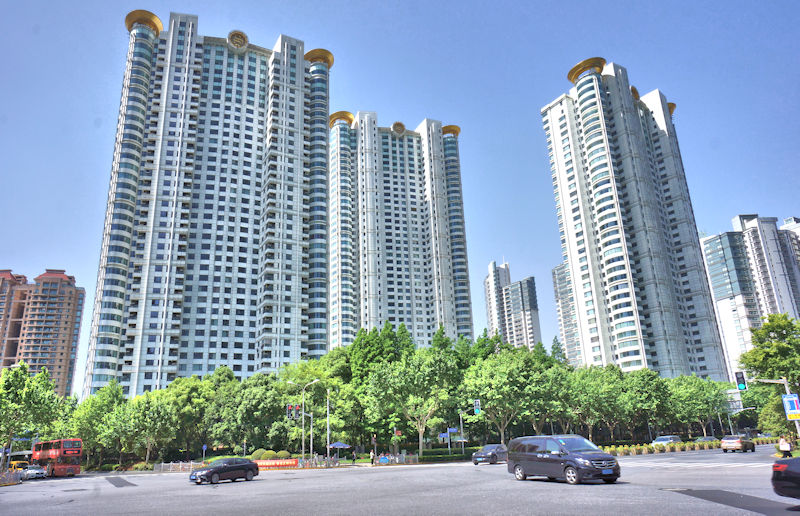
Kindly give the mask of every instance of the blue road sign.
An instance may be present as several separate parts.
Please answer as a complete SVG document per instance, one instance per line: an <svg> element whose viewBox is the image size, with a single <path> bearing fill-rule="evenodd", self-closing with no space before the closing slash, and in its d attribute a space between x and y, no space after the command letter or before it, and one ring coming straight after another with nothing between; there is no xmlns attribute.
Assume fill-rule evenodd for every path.
<svg viewBox="0 0 800 516"><path fill-rule="evenodd" d="M203 444L202 449L204 451L208 450L207 449L207 445L205 444Z"/></svg>
<svg viewBox="0 0 800 516"><path fill-rule="evenodd" d="M786 394L782 395L782 399L787 419L793 421L800 420L800 397L798 397L798 394Z"/></svg>
<svg viewBox="0 0 800 516"><path fill-rule="evenodd" d="M456 428L449 428L447 429L448 433L457 433L458 431L458 429Z"/></svg>
<svg viewBox="0 0 800 516"><path fill-rule="evenodd" d="M447 438L449 434L445 432L446 433L440 433L437 435L441 438Z"/></svg>

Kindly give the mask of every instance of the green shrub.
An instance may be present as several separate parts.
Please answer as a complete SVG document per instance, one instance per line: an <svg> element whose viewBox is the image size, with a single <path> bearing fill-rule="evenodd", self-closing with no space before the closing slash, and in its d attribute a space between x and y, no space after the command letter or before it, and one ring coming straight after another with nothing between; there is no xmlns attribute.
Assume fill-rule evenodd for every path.
<svg viewBox="0 0 800 516"><path fill-rule="evenodd" d="M151 464L144 462L140 462L133 465L132 468L133 471L152 471L153 469L153 464Z"/></svg>
<svg viewBox="0 0 800 516"><path fill-rule="evenodd" d="M254 451L251 456L251 460L261 460L266 450L262 449L264 448L259 448Z"/></svg>
<svg viewBox="0 0 800 516"><path fill-rule="evenodd" d="M282 450L277 452L276 457L278 459L288 459L292 456L291 455L288 451L284 450Z"/></svg>
<svg viewBox="0 0 800 516"><path fill-rule="evenodd" d="M430 456L423 454L423 456L419 458L419 462L423 463L436 462L458 461L471 460L471 454L467 455L468 454L463 455L459 454L447 455L436 455Z"/></svg>
<svg viewBox="0 0 800 516"><path fill-rule="evenodd" d="M661 444L657 444L653 446L655 452L658 453L664 453L666 450L665 446Z"/></svg>
<svg viewBox="0 0 800 516"><path fill-rule="evenodd" d="M110 464L104 464L99 467L100 472L101 471L115 471L118 464L112 464L114 463Z"/></svg>
<svg viewBox="0 0 800 516"><path fill-rule="evenodd" d="M261 460L273 460L277 458L277 454L278 453L273 450L265 450L261 458Z"/></svg>

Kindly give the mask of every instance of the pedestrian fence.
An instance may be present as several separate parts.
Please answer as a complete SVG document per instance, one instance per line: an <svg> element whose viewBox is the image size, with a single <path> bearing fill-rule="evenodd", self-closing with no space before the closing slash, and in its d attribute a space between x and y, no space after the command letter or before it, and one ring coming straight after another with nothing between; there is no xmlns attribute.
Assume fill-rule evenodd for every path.
<svg viewBox="0 0 800 516"><path fill-rule="evenodd" d="M190 472L195 469L202 467L204 464L203 462L187 461L189 462L184 461L180 462L171 462L167 463L163 462L154 464L153 471L156 472Z"/></svg>

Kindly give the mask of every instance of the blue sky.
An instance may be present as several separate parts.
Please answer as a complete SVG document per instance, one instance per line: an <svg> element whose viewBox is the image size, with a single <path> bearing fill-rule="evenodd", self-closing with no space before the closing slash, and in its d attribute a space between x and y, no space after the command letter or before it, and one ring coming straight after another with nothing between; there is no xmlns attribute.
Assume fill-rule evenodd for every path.
<svg viewBox="0 0 800 516"><path fill-rule="evenodd" d="M486 327L483 282L489 260L508 260L514 281L533 274L536 278L543 338L547 345L558 332L550 271L560 260L556 218L539 109L569 88L566 71L583 58L600 56L626 67L631 81L642 94L658 87L677 107L674 117L699 231L711 234L731 229L730 219L741 212L780 217L800 216L798 167L800 127L798 1L643 2L639 1L508 2L446 1L256 1L248 2L7 2L0 23L0 42L5 50L0 85L0 266L33 278L48 268L65 268L87 291L78 369L83 374L127 40L123 19L131 9L149 9L166 21L171 11L197 14L202 35L223 36L235 28L244 31L252 43L271 48L280 32L304 40L307 48L328 48L336 56L331 78L331 110L376 110L381 126L400 121L413 128L426 117L461 126L460 145L475 329Z"/></svg>

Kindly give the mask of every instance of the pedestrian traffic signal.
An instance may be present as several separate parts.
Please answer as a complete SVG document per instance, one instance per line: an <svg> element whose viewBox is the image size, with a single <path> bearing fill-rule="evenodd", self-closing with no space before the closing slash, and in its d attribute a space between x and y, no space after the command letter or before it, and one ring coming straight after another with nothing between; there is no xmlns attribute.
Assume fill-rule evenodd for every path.
<svg viewBox="0 0 800 516"><path fill-rule="evenodd" d="M735 377L738 390L741 391L747 390L747 386L744 372L738 371L739 372L735 372Z"/></svg>
<svg viewBox="0 0 800 516"><path fill-rule="evenodd" d="M291 404L287 404L286 411L287 409L287 417L288 419L292 419L294 418L293 411L293 405Z"/></svg>
<svg viewBox="0 0 800 516"><path fill-rule="evenodd" d="M481 411L481 410L480 400L478 399L475 400L474 401L474 413L475 415L479 415Z"/></svg>

